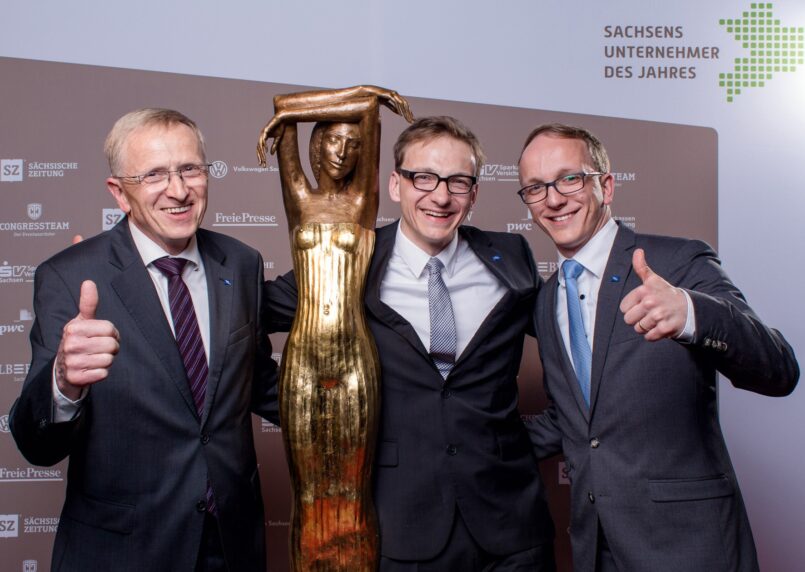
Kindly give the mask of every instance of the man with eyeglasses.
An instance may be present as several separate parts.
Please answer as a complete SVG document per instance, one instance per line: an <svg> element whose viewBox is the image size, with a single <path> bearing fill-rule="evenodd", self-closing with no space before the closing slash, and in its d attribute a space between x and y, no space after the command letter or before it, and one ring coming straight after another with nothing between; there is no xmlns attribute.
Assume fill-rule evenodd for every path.
<svg viewBox="0 0 805 572"><path fill-rule="evenodd" d="M757 571L758 565L750 526L719 424L717 408L717 372L727 377L737 387L770 396L786 396L797 384L799 371L792 349L779 333L763 324L725 274L715 253L702 241L638 234L616 223L610 215L615 186L603 144L587 130L557 123L537 127L527 138L519 161L522 200L528 205L533 218L558 248L559 270L539 292L535 321L550 407L529 430L539 458L564 452L571 488L571 536L574 570L582 572L640 571Z"/></svg>
<svg viewBox="0 0 805 572"><path fill-rule="evenodd" d="M394 148L395 168L389 179L390 198L401 205L401 221L378 229L365 295L367 319L375 339L381 366L381 417L374 471L374 499L379 517L382 572L418 570L449 571L513 570L554 571L552 526L535 457L517 407L517 379L525 332L529 327L539 281L527 242L520 235L488 232L462 225L478 196L477 178L484 156L475 134L451 117L425 117L414 122L399 137ZM291 273L269 285L269 302L279 329L289 329L296 303L296 285Z"/></svg>
<svg viewBox="0 0 805 572"><path fill-rule="evenodd" d="M10 416L10 428L22 453L34 465L52 465L69 457L66 497L55 541L52 563L53 571L265 571L264 517L252 433L252 411L277 422L276 365L271 359L267 338L258 325L262 309L263 265L260 254L237 240L199 228L207 206L208 168L202 135L195 123L178 111L144 108L119 118L106 139L105 151L112 174L105 183L126 216L116 227L55 255L37 267L34 298L36 318L31 334L32 360L29 374Z"/></svg>

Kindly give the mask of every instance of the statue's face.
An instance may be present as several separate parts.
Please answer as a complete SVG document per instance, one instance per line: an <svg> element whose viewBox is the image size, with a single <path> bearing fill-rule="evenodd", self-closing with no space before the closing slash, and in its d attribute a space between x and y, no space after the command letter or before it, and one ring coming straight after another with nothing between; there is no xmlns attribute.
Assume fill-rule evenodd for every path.
<svg viewBox="0 0 805 572"><path fill-rule="evenodd" d="M327 173L329 177L336 181L341 180L352 172L355 167L360 153L361 141L361 135L357 124L347 123L337 123L328 127L323 134L321 146L321 170Z"/></svg>

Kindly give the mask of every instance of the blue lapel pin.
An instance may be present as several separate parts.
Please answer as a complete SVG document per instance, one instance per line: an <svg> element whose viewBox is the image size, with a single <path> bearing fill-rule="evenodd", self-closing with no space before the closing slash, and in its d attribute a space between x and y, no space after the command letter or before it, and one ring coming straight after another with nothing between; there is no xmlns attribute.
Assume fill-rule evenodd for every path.
<svg viewBox="0 0 805 572"><path fill-rule="evenodd" d="M503 259L502 258L500 255L493 255L492 257L492 261L497 262L498 262Z"/></svg>
<svg viewBox="0 0 805 572"><path fill-rule="evenodd" d="M232 282L228 279L222 279L223 282L225 286L231 286L232 284Z"/></svg>
<svg viewBox="0 0 805 572"><path fill-rule="evenodd" d="M620 276L618 275L612 275L610 279L611 282L616 283L620 281Z"/></svg>

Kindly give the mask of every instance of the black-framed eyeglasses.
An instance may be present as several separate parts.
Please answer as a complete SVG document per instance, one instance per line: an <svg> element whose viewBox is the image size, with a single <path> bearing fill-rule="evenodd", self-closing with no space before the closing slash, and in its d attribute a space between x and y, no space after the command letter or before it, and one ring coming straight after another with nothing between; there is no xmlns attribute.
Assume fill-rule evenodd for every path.
<svg viewBox="0 0 805 572"><path fill-rule="evenodd" d="M569 195L579 191L584 187L587 176L597 176L607 174L602 172L580 172L565 175L553 181L544 183L538 183L526 186L520 189L517 193L525 204L530 204L542 201L547 197L548 192L548 188L552 186L557 192L563 195Z"/></svg>
<svg viewBox="0 0 805 572"><path fill-rule="evenodd" d="M168 182L172 174L176 175L186 183L194 183L198 179L207 175L212 164L189 164L183 166L176 170L167 170L163 169L155 170L149 172L141 175L123 176L117 175L116 178L128 180L137 184L157 185L164 182Z"/></svg>
<svg viewBox="0 0 805 572"><path fill-rule="evenodd" d="M435 191L438 186L442 181L446 181L448 192L451 194L463 195L469 193L477 183L477 177L466 175L451 175L446 177L442 177L434 173L410 171L401 168L396 170L405 178L409 179L417 190L428 192Z"/></svg>

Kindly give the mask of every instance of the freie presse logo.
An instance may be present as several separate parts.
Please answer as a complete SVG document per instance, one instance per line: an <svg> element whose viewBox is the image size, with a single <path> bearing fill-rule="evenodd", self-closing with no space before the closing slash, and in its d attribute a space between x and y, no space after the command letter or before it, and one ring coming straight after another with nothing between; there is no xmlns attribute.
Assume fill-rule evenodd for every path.
<svg viewBox="0 0 805 572"><path fill-rule="evenodd" d="M61 469L44 467L37 467L30 466L26 467L0 467L0 482L59 482L64 480Z"/></svg>
<svg viewBox="0 0 805 572"><path fill-rule="evenodd" d="M212 227L277 227L279 223L277 215L269 214L255 214L247 212L231 213L216 212Z"/></svg>

